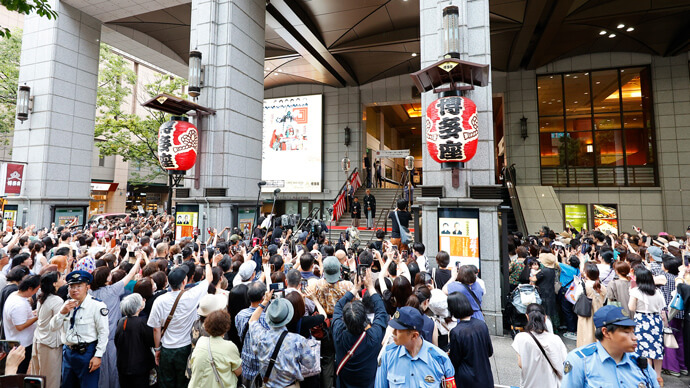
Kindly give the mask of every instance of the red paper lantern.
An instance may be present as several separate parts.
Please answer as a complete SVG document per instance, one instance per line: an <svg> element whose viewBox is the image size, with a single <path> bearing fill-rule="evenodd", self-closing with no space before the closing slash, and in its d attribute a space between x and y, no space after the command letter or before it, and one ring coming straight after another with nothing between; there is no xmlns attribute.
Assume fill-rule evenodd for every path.
<svg viewBox="0 0 690 388"><path fill-rule="evenodd" d="M439 163L452 162L466 162L472 159L476 152L478 140L478 121L476 105L473 101L467 98L458 96L451 96L438 99L428 105L426 112L426 134L427 148L432 158Z"/></svg>
<svg viewBox="0 0 690 388"><path fill-rule="evenodd" d="M177 117L173 116L170 121L164 123L159 127L158 142L158 155L160 164L164 170L181 171L192 169L196 161L198 144L198 129L184 117Z"/></svg>

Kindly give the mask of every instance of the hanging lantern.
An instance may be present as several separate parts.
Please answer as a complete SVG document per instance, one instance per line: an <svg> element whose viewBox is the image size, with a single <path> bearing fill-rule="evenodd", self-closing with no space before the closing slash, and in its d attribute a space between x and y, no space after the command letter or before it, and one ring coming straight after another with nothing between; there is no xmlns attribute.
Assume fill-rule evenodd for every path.
<svg viewBox="0 0 690 388"><path fill-rule="evenodd" d="M432 158L439 163L456 162L466 162L472 159L476 152L478 140L478 118L475 103L470 99L459 96L451 96L438 99L428 105L426 112L426 134L427 148Z"/></svg>
<svg viewBox="0 0 690 388"><path fill-rule="evenodd" d="M198 130L186 117L172 116L171 120L161 125L159 129L158 144L158 151L159 161L163 169L171 171L183 171L191 169L194 165L196 161L198 144Z"/></svg>

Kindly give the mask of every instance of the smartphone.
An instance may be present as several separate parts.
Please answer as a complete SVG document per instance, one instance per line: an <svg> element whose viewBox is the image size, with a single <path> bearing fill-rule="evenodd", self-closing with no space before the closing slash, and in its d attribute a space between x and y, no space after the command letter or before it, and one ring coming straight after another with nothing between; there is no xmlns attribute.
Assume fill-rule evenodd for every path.
<svg viewBox="0 0 690 388"><path fill-rule="evenodd" d="M200 243L200 249L203 253L203 250L205 250L207 245L206 243Z"/></svg>
<svg viewBox="0 0 690 388"><path fill-rule="evenodd" d="M284 289L284 283L271 283L270 286L270 290L277 291L283 291Z"/></svg>
<svg viewBox="0 0 690 388"><path fill-rule="evenodd" d="M181 265L183 261L183 257L181 253L180 254L176 254L173 256L174 260L174 264L179 265Z"/></svg>
<svg viewBox="0 0 690 388"><path fill-rule="evenodd" d="M396 245L392 245L392 249L397 252L398 250L398 246Z"/></svg>
<svg viewBox="0 0 690 388"><path fill-rule="evenodd" d="M365 264L358 264L357 269L357 275L360 279L361 278L366 274L366 270L370 267Z"/></svg>
<svg viewBox="0 0 690 388"><path fill-rule="evenodd" d="M302 279L301 282L301 287L302 291L306 290L308 286L308 282L307 279Z"/></svg>
<svg viewBox="0 0 690 388"><path fill-rule="evenodd" d="M38 377L24 377L23 383L23 387L26 388L43 388L44 386L44 382L42 378Z"/></svg>
<svg viewBox="0 0 690 388"><path fill-rule="evenodd" d="M131 252L128 252L130 258L136 257L135 256L135 252L133 251L129 251Z"/></svg>
<svg viewBox="0 0 690 388"><path fill-rule="evenodd" d="M455 264L458 269L461 267L461 262L459 261L458 260Z"/></svg>
<svg viewBox="0 0 690 388"><path fill-rule="evenodd" d="M115 239L115 244L118 245L122 244L121 243L120 239L118 238Z"/></svg>
<svg viewBox="0 0 690 388"><path fill-rule="evenodd" d="M18 347L20 344L18 341L2 340L0 342L0 353L9 353L14 347Z"/></svg>

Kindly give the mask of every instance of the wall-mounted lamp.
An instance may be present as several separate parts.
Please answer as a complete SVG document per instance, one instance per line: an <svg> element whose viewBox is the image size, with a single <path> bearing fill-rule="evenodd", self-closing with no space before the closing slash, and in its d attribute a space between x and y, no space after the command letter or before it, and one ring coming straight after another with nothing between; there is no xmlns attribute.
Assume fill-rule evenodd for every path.
<svg viewBox="0 0 690 388"><path fill-rule="evenodd" d="M345 156L341 161L341 166L342 170L346 173L350 170L351 164L349 157Z"/></svg>
<svg viewBox="0 0 690 388"><path fill-rule="evenodd" d="M195 98L199 96L203 85L203 77L202 56L201 52L194 50L189 53L189 64L188 87L188 93L191 97Z"/></svg>
<svg viewBox="0 0 690 388"><path fill-rule="evenodd" d="M33 99L30 95L30 87L26 85L21 85L18 90L17 95L16 111L18 120L23 123L28 117L29 113L32 108L31 104Z"/></svg>
<svg viewBox="0 0 690 388"><path fill-rule="evenodd" d="M593 145L594 144L587 144L586 147L586 152L588 153L592 153L594 152Z"/></svg>
<svg viewBox="0 0 690 388"><path fill-rule="evenodd" d="M527 118L523 116L520 120L520 130L521 136L523 139L524 140L528 137Z"/></svg>
<svg viewBox="0 0 690 388"><path fill-rule="evenodd" d="M411 171L414 170L414 163L415 161L414 156L410 155L406 157L404 161L405 168L407 171Z"/></svg>
<svg viewBox="0 0 690 388"><path fill-rule="evenodd" d="M345 127L344 132L344 145L348 148L351 143L351 130L349 127Z"/></svg>
<svg viewBox="0 0 690 388"><path fill-rule="evenodd" d="M443 9L443 23L444 45L445 58L460 58L460 40L459 33L460 29L459 22L459 10L457 6L449 6Z"/></svg>

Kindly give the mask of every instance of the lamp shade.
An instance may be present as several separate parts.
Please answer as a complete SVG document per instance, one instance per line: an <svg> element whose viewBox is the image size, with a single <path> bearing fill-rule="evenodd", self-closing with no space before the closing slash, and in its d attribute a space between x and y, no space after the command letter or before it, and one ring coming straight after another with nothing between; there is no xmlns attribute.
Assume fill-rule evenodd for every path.
<svg viewBox="0 0 690 388"><path fill-rule="evenodd" d="M191 169L194 165L196 161L198 145L198 129L184 117L173 116L171 120L161 125L159 129L158 144L158 155L160 164L163 169L171 171L183 171Z"/></svg>
<svg viewBox="0 0 690 388"><path fill-rule="evenodd" d="M202 56L201 52L197 51L191 51L189 55L189 64L188 87L188 94L192 97L198 97L200 94L202 84L201 80L202 78L201 71L202 67L201 62Z"/></svg>
<svg viewBox="0 0 690 388"><path fill-rule="evenodd" d="M443 26L444 46L445 54L452 58L460 58L460 41L459 10L457 6L450 6L443 9Z"/></svg>
<svg viewBox="0 0 690 388"><path fill-rule="evenodd" d="M351 163L350 159L346 156L341 161L341 166L342 170L346 172L350 170L351 164Z"/></svg>
<svg viewBox="0 0 690 388"><path fill-rule="evenodd" d="M412 171L414 168L415 167L414 164L415 161L414 156L410 155L406 157L404 161L405 165L405 169L408 171Z"/></svg>
<svg viewBox="0 0 690 388"><path fill-rule="evenodd" d="M476 105L472 100L459 96L451 96L438 99L428 105L426 112L426 131L427 149L432 159L440 163L453 162L466 162L472 159L476 153L478 140L478 129L479 129Z"/></svg>
<svg viewBox="0 0 690 388"><path fill-rule="evenodd" d="M28 119L29 112L30 106L30 87L26 85L23 85L19 87L17 94L17 100L16 109L17 119L22 122Z"/></svg>

